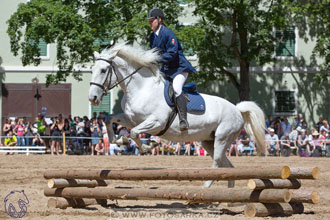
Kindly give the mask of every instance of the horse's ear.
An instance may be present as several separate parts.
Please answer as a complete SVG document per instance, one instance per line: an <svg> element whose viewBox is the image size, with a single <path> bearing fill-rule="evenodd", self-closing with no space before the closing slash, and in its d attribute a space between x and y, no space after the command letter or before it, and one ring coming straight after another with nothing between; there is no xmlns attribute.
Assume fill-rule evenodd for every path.
<svg viewBox="0 0 330 220"><path fill-rule="evenodd" d="M97 59L101 56L100 55L97 51L94 51L94 58Z"/></svg>

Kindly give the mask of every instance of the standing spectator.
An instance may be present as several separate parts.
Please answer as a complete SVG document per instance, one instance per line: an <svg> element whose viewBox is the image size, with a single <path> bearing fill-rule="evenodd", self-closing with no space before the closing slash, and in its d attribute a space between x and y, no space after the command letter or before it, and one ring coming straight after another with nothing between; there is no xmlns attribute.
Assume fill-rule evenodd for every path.
<svg viewBox="0 0 330 220"><path fill-rule="evenodd" d="M6 134L8 134L11 129L12 131L11 122L11 121L8 117L7 119L6 117L5 122L3 126L3 135L6 136L8 135Z"/></svg>
<svg viewBox="0 0 330 220"><path fill-rule="evenodd" d="M275 133L274 129L270 128L270 130L269 128L270 134L267 134L266 137L266 148L268 151L269 155L270 155L276 156L278 154L279 146L279 139L277 135Z"/></svg>
<svg viewBox="0 0 330 220"><path fill-rule="evenodd" d="M278 138L281 138L283 134L283 129L280 117L277 117L274 123L274 126L275 134L277 134Z"/></svg>
<svg viewBox="0 0 330 220"><path fill-rule="evenodd" d="M297 128L292 130L289 135L290 146L293 147L294 147L294 152L297 153L298 147L297 148L297 143L298 135L300 134L299 132L301 131L301 127L299 127Z"/></svg>
<svg viewBox="0 0 330 220"><path fill-rule="evenodd" d="M91 125L91 121L87 118L89 117L85 116L83 117L84 127L84 136L88 138L85 138L84 141L85 151L88 155L90 145L91 143L91 138L90 140L91 135L91 131L90 127Z"/></svg>
<svg viewBox="0 0 330 220"><path fill-rule="evenodd" d="M100 129L98 125L96 120L93 120L92 124L91 128L90 126L92 140L90 141L92 142L91 155L94 155L94 150L96 146L96 145L98 142L99 137Z"/></svg>
<svg viewBox="0 0 330 220"><path fill-rule="evenodd" d="M291 124L289 123L287 118L285 117L284 117L281 123L283 131L283 135L287 135L290 134L291 130Z"/></svg>
<svg viewBox="0 0 330 220"><path fill-rule="evenodd" d="M321 117L319 117L319 121L316 123L315 128L316 128L319 133L320 131L320 129L323 124L323 118Z"/></svg>
<svg viewBox="0 0 330 220"><path fill-rule="evenodd" d="M42 138L43 135L44 137L46 132L46 127L47 125L42 115L39 113L37 118L36 119L36 123L38 132Z"/></svg>
<svg viewBox="0 0 330 220"><path fill-rule="evenodd" d="M56 148L56 154L59 155L59 151L61 142L62 131L64 124L65 123L60 124L60 122L56 116L54 119L53 117L53 122L50 128L52 138L50 139L52 140L51 145L51 155L54 155L54 148Z"/></svg>
<svg viewBox="0 0 330 220"><path fill-rule="evenodd" d="M268 115L267 118L266 122L265 120L266 126L267 128L270 127L270 126L272 123L271 115Z"/></svg>
<svg viewBox="0 0 330 220"><path fill-rule="evenodd" d="M109 155L109 139L106 125L105 124L103 120L102 133L103 139L104 149L104 153L105 155Z"/></svg>
<svg viewBox="0 0 330 220"><path fill-rule="evenodd" d="M15 135L16 133L17 139L17 146L25 146L25 139L24 135L25 131L25 127L23 123L23 119L19 119L18 124L15 126L14 131Z"/></svg>
<svg viewBox="0 0 330 220"><path fill-rule="evenodd" d="M33 130L34 130L30 121L28 121L26 126L25 129L25 146L31 146L32 144L33 134Z"/></svg>
<svg viewBox="0 0 330 220"><path fill-rule="evenodd" d="M10 145L10 147L15 146L17 146L17 139L15 135L14 136L13 131L10 130L8 133L6 139L5 137L4 145L9 147ZM8 151L7 155L10 154ZM10 150L12 150L11 148Z"/></svg>
<svg viewBox="0 0 330 220"><path fill-rule="evenodd" d="M298 140L297 141L299 150L298 152L300 156L309 157L310 150L309 143L309 139L307 135L306 136L306 132L303 128L301 131L301 133L298 137ZM306 151L307 153L304 152Z"/></svg>
<svg viewBox="0 0 330 220"><path fill-rule="evenodd" d="M85 124L81 118L79 117L77 117L76 120L76 127L77 135L79 139L80 146L83 146L84 144L84 139L85 135L84 130Z"/></svg>
<svg viewBox="0 0 330 220"><path fill-rule="evenodd" d="M98 142L95 147L95 151L97 152L97 156L98 155L104 154L105 147L103 142L102 139L99 139Z"/></svg>
<svg viewBox="0 0 330 220"><path fill-rule="evenodd" d="M297 128L298 127L302 127L302 120L303 122L302 114L298 114L295 119L295 124L293 125Z"/></svg>

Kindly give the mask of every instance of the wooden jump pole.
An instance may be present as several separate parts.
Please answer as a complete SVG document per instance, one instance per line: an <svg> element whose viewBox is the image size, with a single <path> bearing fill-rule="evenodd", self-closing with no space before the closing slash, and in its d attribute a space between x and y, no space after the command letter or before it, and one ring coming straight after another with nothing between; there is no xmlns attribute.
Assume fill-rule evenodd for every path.
<svg viewBox="0 0 330 220"><path fill-rule="evenodd" d="M74 179L113 180L128 180L132 181L145 180L233 180L256 179L287 179L290 175L290 168L286 166L278 166L276 167L267 167L267 169L261 167L254 169L253 167L231 168L220 168L198 169L135 169L113 170L51 170L45 171L44 176L47 179L55 178Z"/></svg>
<svg viewBox="0 0 330 220"><path fill-rule="evenodd" d="M244 212L246 217L265 217L273 215L285 215L300 214L304 212L304 207L302 203L293 203L289 202L291 203L272 203L274 204L268 203L264 203L266 204L260 203L250 203L245 206Z"/></svg>
<svg viewBox="0 0 330 220"><path fill-rule="evenodd" d="M107 200L105 199L79 199L61 198L49 198L47 205L50 208L56 208L65 209L69 207L76 208L81 208L86 207L92 205L97 205L106 206L107 204Z"/></svg>
<svg viewBox="0 0 330 220"><path fill-rule="evenodd" d="M320 169L317 167L290 167L290 178L301 179L319 179L320 175Z"/></svg>
<svg viewBox="0 0 330 220"><path fill-rule="evenodd" d="M278 203L289 202L291 198L291 192L286 189L267 189L259 191L255 191L238 189L214 189L186 188L182 189L172 188L155 188L147 189L143 188L135 189L123 189L99 188L88 188L79 187L75 188L52 189L46 188L44 190L45 196L50 197L79 198L109 199L112 200L182 200L202 203L221 202L251 202L274 203Z"/></svg>
<svg viewBox="0 0 330 220"><path fill-rule="evenodd" d="M292 197L290 201L290 202L299 203L310 203L315 204L319 203L319 196L318 192L313 191L309 190L304 190L298 189L300 190L292 190Z"/></svg>
<svg viewBox="0 0 330 220"><path fill-rule="evenodd" d="M55 188L74 187L92 187L103 186L107 186L107 183L103 180L83 180L77 179L79 180L73 179L49 179L47 184L49 188Z"/></svg>
<svg viewBox="0 0 330 220"><path fill-rule="evenodd" d="M248 188L252 190L271 189L281 189L285 188L290 189L299 189L301 186L301 181L296 179L250 179L248 182Z"/></svg>

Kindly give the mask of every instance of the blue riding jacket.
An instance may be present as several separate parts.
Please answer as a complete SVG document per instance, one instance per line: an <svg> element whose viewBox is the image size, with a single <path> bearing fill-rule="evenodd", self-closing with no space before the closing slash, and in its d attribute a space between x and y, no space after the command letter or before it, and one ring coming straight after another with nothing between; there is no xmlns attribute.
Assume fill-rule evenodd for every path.
<svg viewBox="0 0 330 220"><path fill-rule="evenodd" d="M151 48L155 48L155 47L159 49L161 54L161 61L163 65L161 69L166 75L173 79L177 75L183 72L193 73L197 72L196 70L185 57L183 53L183 50L175 34L168 28L162 25L157 36L155 32L152 33L149 38Z"/></svg>

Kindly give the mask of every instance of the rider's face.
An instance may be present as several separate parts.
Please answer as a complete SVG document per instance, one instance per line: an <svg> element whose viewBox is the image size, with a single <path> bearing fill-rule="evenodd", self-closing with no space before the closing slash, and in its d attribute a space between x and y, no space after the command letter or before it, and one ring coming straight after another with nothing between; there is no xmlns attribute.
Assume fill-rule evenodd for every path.
<svg viewBox="0 0 330 220"><path fill-rule="evenodd" d="M150 27L153 31L157 31L158 23L157 19L156 18L152 18L148 20L149 22Z"/></svg>

